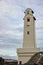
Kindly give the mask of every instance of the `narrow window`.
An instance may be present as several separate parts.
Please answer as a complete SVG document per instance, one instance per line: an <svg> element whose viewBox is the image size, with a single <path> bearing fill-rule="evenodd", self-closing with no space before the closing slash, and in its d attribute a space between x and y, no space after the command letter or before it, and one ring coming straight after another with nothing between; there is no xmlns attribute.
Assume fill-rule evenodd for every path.
<svg viewBox="0 0 43 65"><path fill-rule="evenodd" d="M27 11L27 14L29 14L29 11Z"/></svg>
<svg viewBox="0 0 43 65"><path fill-rule="evenodd" d="M27 18L27 22L31 21L29 20L31 19Z"/></svg>
<svg viewBox="0 0 43 65"><path fill-rule="evenodd" d="M34 13L33 10L32 13Z"/></svg>
<svg viewBox="0 0 43 65"><path fill-rule="evenodd" d="M37 20L35 19L37 18L33 17L34 20Z"/></svg>
<svg viewBox="0 0 43 65"><path fill-rule="evenodd" d="M28 36L29 35L29 31L27 31Z"/></svg>

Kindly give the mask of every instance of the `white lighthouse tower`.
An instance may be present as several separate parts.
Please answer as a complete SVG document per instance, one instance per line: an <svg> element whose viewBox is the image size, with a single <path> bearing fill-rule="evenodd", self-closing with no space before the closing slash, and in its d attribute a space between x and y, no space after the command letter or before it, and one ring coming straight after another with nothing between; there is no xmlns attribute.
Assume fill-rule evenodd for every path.
<svg viewBox="0 0 43 65"><path fill-rule="evenodd" d="M24 23L24 37L23 44L23 48L35 48L35 20L36 20L34 16L33 15L34 12L29 8L25 10Z"/></svg>
<svg viewBox="0 0 43 65"><path fill-rule="evenodd" d="M18 62L21 62L23 64L27 62L34 54L40 51L40 49L36 48L35 43L35 20L36 20L34 16L33 15L34 12L31 10L33 9L27 8L24 13L25 13L24 20L24 30L23 43L23 48L21 48L17 49L18 58Z"/></svg>

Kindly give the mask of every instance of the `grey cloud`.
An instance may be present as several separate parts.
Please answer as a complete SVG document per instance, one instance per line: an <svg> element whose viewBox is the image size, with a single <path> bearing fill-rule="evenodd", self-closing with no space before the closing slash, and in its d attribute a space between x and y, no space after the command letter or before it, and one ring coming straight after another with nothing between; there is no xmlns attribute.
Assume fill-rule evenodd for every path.
<svg viewBox="0 0 43 65"><path fill-rule="evenodd" d="M41 27L36 27L37 30L43 30L43 29L42 25Z"/></svg>
<svg viewBox="0 0 43 65"><path fill-rule="evenodd" d="M7 37L4 35L5 36L0 36L0 41L1 39L0 45L0 49L3 48L7 48L5 49L10 48L8 49L12 48L10 49L14 48L21 47L22 43L22 39L18 39L14 38L14 39ZM2 43L2 44L1 45L1 43Z"/></svg>

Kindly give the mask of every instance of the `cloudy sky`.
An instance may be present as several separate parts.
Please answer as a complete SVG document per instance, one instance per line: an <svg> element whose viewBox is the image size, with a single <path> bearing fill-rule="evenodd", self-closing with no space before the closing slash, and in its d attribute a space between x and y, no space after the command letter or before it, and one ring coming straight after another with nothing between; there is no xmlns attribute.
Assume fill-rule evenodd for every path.
<svg viewBox="0 0 43 65"><path fill-rule="evenodd" d="M32 8L33 12L34 10L34 15L36 18L35 24L36 36L36 46L39 48L43 48L43 0L0 0L0 55L3 56L10 56L11 57L16 56L17 58L17 48L21 48L23 43L23 37L24 23L23 18L25 14L24 15L24 11L28 8Z"/></svg>

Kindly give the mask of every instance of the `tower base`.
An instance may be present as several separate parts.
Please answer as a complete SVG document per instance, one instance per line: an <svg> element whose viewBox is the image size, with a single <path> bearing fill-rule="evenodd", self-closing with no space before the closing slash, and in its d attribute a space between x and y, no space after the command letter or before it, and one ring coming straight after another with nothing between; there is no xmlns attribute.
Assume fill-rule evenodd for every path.
<svg viewBox="0 0 43 65"><path fill-rule="evenodd" d="M38 48L19 48L18 50L17 48L18 59L18 63L22 62L21 63L23 64L27 62L28 60L29 62L29 60L35 53L40 52L40 49Z"/></svg>

